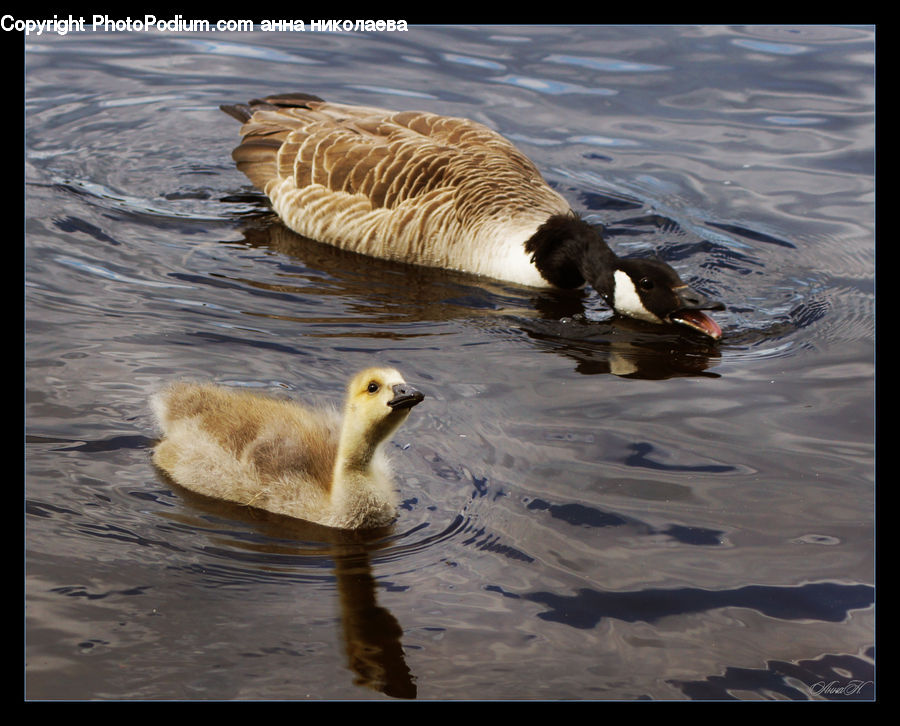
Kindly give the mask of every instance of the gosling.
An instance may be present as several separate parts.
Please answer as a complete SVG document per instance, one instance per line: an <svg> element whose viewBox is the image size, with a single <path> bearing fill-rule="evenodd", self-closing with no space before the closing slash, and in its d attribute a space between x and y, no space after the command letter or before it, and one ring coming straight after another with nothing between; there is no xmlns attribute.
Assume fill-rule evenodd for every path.
<svg viewBox="0 0 900 726"><path fill-rule="evenodd" d="M152 397L151 405L165 436L155 448L152 461L183 487L202 494L340 529L359 529L385 526L395 518L397 499L390 465L382 445L407 418L412 407L424 400L424 394L405 382L399 371L391 368L369 368L355 375L347 387L343 417L333 408L313 408L245 392L238 392L210 384L176 383Z"/></svg>

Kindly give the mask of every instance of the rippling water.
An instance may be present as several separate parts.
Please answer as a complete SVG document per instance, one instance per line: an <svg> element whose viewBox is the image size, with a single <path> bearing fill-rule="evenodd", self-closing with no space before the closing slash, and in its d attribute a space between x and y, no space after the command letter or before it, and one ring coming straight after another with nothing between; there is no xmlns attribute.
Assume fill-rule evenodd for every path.
<svg viewBox="0 0 900 726"><path fill-rule="evenodd" d="M849 699L874 697L874 31L855 27L431 27L400 33L77 34L30 37L26 45L26 566L26 695L33 699ZM303 240L285 230L230 160L238 128L217 106L281 91L310 91L331 100L468 115L514 139L579 213L604 226L616 250L668 259L695 287L726 302L718 347L668 330L615 320L590 294L549 293L460 275L369 260ZM428 395L392 443L403 505L393 528L352 536L191 495L153 468L148 454L157 434L146 401L162 383L182 377L336 401L346 375L374 361L393 364Z"/></svg>

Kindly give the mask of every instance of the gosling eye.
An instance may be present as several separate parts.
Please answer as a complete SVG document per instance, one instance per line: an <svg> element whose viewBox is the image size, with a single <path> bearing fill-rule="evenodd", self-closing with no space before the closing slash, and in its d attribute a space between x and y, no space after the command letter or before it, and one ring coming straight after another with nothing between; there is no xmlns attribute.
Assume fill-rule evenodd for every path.
<svg viewBox="0 0 900 726"><path fill-rule="evenodd" d="M380 385L376 381L372 381L368 384L367 389L368 393L373 394L377 392L380 388Z"/></svg>
<svg viewBox="0 0 900 726"><path fill-rule="evenodd" d="M646 291L650 290L654 288L654 283L652 279L648 277L644 277L639 280L638 285L641 289Z"/></svg>

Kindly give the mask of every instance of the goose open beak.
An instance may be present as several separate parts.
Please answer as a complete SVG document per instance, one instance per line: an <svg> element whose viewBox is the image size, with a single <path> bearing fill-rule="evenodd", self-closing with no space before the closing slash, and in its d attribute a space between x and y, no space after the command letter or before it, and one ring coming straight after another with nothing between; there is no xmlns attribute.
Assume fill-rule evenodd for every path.
<svg viewBox="0 0 900 726"><path fill-rule="evenodd" d="M710 317L701 311L706 310L724 310L726 306L721 302L710 299L685 285L675 290L680 304L680 308L669 314L668 318L672 322L685 325L715 340L719 340L723 334L719 325Z"/></svg>
<svg viewBox="0 0 900 726"><path fill-rule="evenodd" d="M395 396L386 404L396 411L410 408L421 402L424 398L424 394L409 384L404 383L395 385L391 388Z"/></svg>

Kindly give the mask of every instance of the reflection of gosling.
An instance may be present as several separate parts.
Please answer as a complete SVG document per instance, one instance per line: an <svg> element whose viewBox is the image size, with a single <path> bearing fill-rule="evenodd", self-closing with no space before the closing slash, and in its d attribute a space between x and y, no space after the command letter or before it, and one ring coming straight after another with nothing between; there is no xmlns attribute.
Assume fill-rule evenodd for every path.
<svg viewBox="0 0 900 726"><path fill-rule="evenodd" d="M381 445L407 417L411 408L425 398L422 393L406 383L398 371L388 368L371 368L358 373L348 385L343 420L335 410L305 408L296 404L206 384L176 383L152 398L152 406L165 435L154 451L154 462L182 486L205 495L248 505L329 526L348 529L383 526L395 516L396 499L389 464Z"/></svg>

